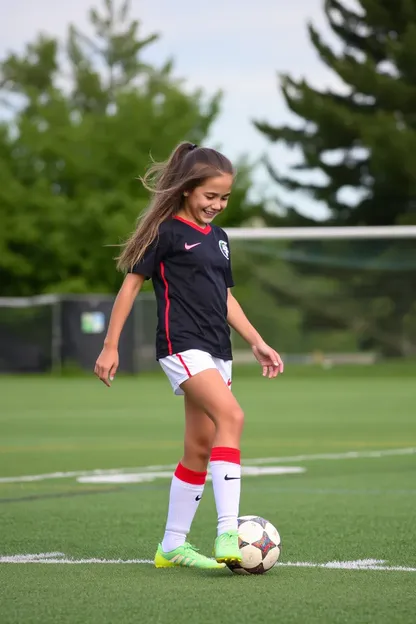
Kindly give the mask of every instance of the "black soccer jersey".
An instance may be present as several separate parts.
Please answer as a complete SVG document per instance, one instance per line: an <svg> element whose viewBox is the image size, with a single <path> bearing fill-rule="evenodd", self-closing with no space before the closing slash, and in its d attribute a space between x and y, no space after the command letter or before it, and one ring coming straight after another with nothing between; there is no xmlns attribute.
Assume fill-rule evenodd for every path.
<svg viewBox="0 0 416 624"><path fill-rule="evenodd" d="M190 349L198 349L225 360L232 359L230 336L230 330L227 320L227 289L233 285L228 238L225 232L218 226L208 224L204 229L180 217L175 217L161 224L159 231L159 236L147 250L142 260L133 267L133 272L152 280L157 300L158 322L156 341L156 355L158 359Z"/></svg>

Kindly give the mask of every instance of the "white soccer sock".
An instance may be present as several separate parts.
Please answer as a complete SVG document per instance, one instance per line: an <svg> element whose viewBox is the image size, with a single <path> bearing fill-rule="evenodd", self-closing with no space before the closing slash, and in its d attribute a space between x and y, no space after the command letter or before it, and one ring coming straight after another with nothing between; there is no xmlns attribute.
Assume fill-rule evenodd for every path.
<svg viewBox="0 0 416 624"><path fill-rule="evenodd" d="M164 537L162 543L162 551L168 552L177 548L185 543L187 535L189 532L203 492L207 473L190 470L179 463L177 467L171 483L168 515Z"/></svg>
<svg viewBox="0 0 416 624"><path fill-rule="evenodd" d="M218 517L217 534L218 535L231 530L237 530L238 526L237 517L238 519L241 485L241 477L240 450L226 447L216 447L212 449L210 464L210 468Z"/></svg>

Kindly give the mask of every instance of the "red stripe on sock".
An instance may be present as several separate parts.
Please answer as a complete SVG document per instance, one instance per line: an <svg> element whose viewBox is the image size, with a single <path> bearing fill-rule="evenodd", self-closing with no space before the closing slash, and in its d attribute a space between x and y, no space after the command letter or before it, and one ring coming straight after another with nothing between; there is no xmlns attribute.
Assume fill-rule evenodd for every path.
<svg viewBox="0 0 416 624"><path fill-rule="evenodd" d="M176 477L180 480L193 485L204 485L206 480L207 472L202 472L194 471L185 467L180 463L179 463L174 473Z"/></svg>
<svg viewBox="0 0 416 624"><path fill-rule="evenodd" d="M232 448L226 447L216 447L212 449L210 461L223 461L231 463L240 464L241 462L241 453L239 449Z"/></svg>

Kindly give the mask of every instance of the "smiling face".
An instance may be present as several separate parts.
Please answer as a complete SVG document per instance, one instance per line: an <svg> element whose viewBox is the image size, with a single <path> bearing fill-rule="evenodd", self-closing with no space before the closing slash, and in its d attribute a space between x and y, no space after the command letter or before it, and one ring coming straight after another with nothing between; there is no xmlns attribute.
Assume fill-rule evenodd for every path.
<svg viewBox="0 0 416 624"><path fill-rule="evenodd" d="M233 180L233 175L226 173L221 175L206 179L202 184L185 194L185 200L182 209L179 213L180 216L202 227L208 224L219 214L226 208L231 191Z"/></svg>

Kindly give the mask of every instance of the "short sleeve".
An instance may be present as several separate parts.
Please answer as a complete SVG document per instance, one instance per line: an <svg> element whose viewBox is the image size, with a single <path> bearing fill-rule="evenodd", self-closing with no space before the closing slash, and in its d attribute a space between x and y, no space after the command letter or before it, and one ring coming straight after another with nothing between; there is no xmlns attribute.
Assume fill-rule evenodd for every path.
<svg viewBox="0 0 416 624"><path fill-rule="evenodd" d="M234 286L234 282L232 272L231 253L229 241L227 234L223 231L223 234L227 242L228 252L228 260L227 267L225 273L226 284L227 288L235 287Z"/></svg>
<svg viewBox="0 0 416 624"><path fill-rule="evenodd" d="M144 275L147 280L151 279L160 263L165 258L168 253L170 248L171 234L170 230L160 230L157 237L147 249L141 260L134 265L130 272L137 274Z"/></svg>

